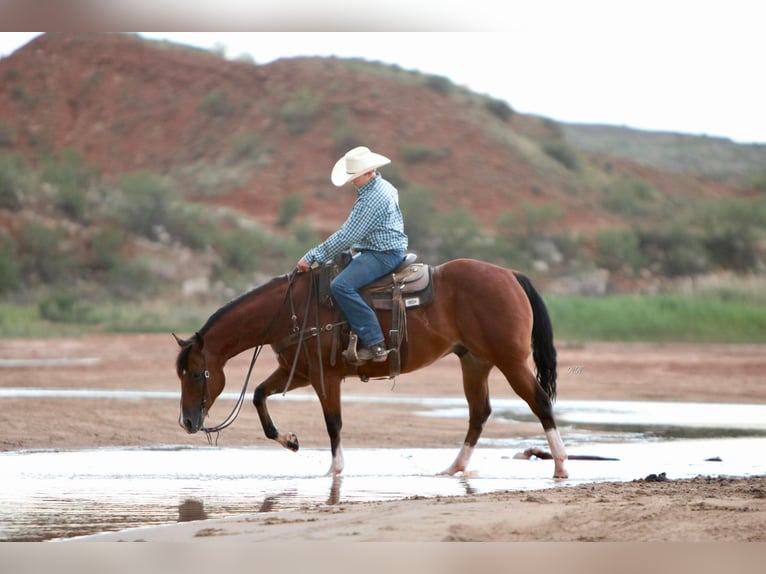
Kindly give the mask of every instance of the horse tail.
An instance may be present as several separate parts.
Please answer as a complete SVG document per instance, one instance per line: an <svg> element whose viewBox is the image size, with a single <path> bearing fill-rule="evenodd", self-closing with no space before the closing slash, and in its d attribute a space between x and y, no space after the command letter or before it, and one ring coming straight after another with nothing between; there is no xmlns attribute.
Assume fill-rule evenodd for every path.
<svg viewBox="0 0 766 574"><path fill-rule="evenodd" d="M551 320L546 306L542 298L528 277L518 272L513 273L525 292L530 303L533 313L532 342L532 353L537 372L536 377L539 383L551 400L555 400L556 396L557 366L557 353L553 343L553 330Z"/></svg>

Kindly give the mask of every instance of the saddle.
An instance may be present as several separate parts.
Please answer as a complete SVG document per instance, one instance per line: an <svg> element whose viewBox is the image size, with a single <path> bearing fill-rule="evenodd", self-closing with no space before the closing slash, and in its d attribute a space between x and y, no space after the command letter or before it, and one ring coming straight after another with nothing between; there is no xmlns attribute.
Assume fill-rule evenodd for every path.
<svg viewBox="0 0 766 574"><path fill-rule="evenodd" d="M418 263L416 254L408 253L403 260L393 271L362 288L360 293L365 301L376 311L392 313L388 345L389 350L388 357L390 375L391 379L400 373L402 344L406 339L406 310L428 305L433 300L432 267L422 263ZM350 252L346 251L321 268L319 282L319 302L327 306L336 307L330 291L330 283L349 263L352 257ZM347 348L343 353L344 358L352 365L360 365L364 362L359 360L356 353L358 337L351 331Z"/></svg>

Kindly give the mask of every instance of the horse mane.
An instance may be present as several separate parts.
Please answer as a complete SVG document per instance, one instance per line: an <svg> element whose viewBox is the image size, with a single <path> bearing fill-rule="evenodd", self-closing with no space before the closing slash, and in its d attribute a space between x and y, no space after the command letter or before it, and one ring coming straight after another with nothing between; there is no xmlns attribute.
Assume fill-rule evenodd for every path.
<svg viewBox="0 0 766 574"><path fill-rule="evenodd" d="M241 303L247 300L258 295L261 291L265 290L277 282L281 282L286 280L288 275L284 274L273 278L266 283L256 287L236 297L225 304L211 315L203 326L198 332L199 336L204 336L213 326L216 322Z"/></svg>
<svg viewBox="0 0 766 574"><path fill-rule="evenodd" d="M203 326L196 334L202 337L212 328L214 324L230 311L243 302L255 296L275 283L284 281L289 276L284 274L275 277L266 283L256 287L234 298L215 311L207 320ZM188 357L192 347L193 339L189 339L181 349L176 361L176 369L179 377L187 367L188 363Z"/></svg>

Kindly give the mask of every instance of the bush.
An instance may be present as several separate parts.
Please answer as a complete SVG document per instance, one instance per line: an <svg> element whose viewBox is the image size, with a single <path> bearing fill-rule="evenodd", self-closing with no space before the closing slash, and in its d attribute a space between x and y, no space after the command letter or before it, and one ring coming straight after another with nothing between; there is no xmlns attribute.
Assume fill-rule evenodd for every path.
<svg viewBox="0 0 766 574"><path fill-rule="evenodd" d="M96 270L108 270L115 266L118 256L118 249L125 239L125 233L119 229L108 228L98 231L94 236L91 243L91 248L90 267Z"/></svg>
<svg viewBox="0 0 766 574"><path fill-rule="evenodd" d="M671 277L695 275L707 269L708 265L708 256L704 246L697 235L691 232L685 227L681 225L672 225L664 228L653 230L639 230L639 237L641 250L651 268L655 271Z"/></svg>
<svg viewBox="0 0 766 574"><path fill-rule="evenodd" d="M610 212L626 217L639 217L652 214L655 210L657 195L651 184L643 180L630 178L621 178L613 183L611 187L606 190L603 204Z"/></svg>
<svg viewBox="0 0 766 574"><path fill-rule="evenodd" d="M15 258L9 253L0 250L0 294L11 292L19 288L21 283L19 270Z"/></svg>
<svg viewBox="0 0 766 574"><path fill-rule="evenodd" d="M60 290L52 292L39 301L38 307L41 318L50 321L60 323L86 323L90 321L89 311L87 306L83 303L78 295L72 291L68 290Z"/></svg>
<svg viewBox="0 0 766 574"><path fill-rule="evenodd" d="M563 142L561 141L550 141L543 144L543 151L550 157L570 171L579 171L581 165L579 156L575 150Z"/></svg>
<svg viewBox="0 0 766 574"><path fill-rule="evenodd" d="M67 277L75 266L73 260L65 253L61 252L60 247L64 234L58 229L53 229L41 224L33 223L22 230L19 245L19 257L22 272L48 283L56 282Z"/></svg>
<svg viewBox="0 0 766 574"><path fill-rule="evenodd" d="M261 138L257 131L256 132L240 133L233 137L231 143L233 151L233 156L235 160L249 160L256 161L264 154L265 148L261 141Z"/></svg>
<svg viewBox="0 0 766 574"><path fill-rule="evenodd" d="M400 154L404 162L409 164L440 160L449 157L452 151L448 148L434 148L426 145L418 144L403 145L400 150Z"/></svg>
<svg viewBox="0 0 766 574"><path fill-rule="evenodd" d="M455 86L449 78L438 75L427 75L425 79L425 85L429 88L443 95L449 95Z"/></svg>
<svg viewBox="0 0 766 574"><path fill-rule="evenodd" d="M231 115L234 111L234 108L228 100L227 94L223 91L219 89L213 89L203 98L199 105L199 108L213 117L223 117Z"/></svg>
<svg viewBox="0 0 766 574"><path fill-rule="evenodd" d="M113 216L119 223L129 231L155 240L157 228L161 227L165 228L170 216L172 195L171 191L166 181L154 174L146 172L138 172L125 176L122 181L120 187L122 194L119 204L114 211Z"/></svg>
<svg viewBox="0 0 766 574"><path fill-rule="evenodd" d="M0 122L0 148L5 147L13 147L15 144L15 134L12 128L11 128L4 123Z"/></svg>
<svg viewBox="0 0 766 574"><path fill-rule="evenodd" d="M304 89L293 93L289 99L284 103L280 110L280 116L285 123L290 133L294 135L298 135L307 131L313 124L316 120L321 109L321 100L313 95L310 91Z"/></svg>
<svg viewBox="0 0 766 574"><path fill-rule="evenodd" d="M439 230L439 238L441 242L439 248L439 255L442 260L449 260L457 258L474 257L478 256L482 237L479 223L464 209L459 207L437 217L436 224Z"/></svg>
<svg viewBox="0 0 766 574"><path fill-rule="evenodd" d="M485 101L485 108L494 116L504 122L508 121L514 113L514 111L510 105L504 100L498 99L490 98Z"/></svg>
<svg viewBox="0 0 766 574"><path fill-rule="evenodd" d="M536 204L528 202L522 202L518 210L500 214L498 221L498 234L507 239L514 239L540 237L549 237L555 235L557 230L557 224L563 216L563 212L561 208L555 205L545 204Z"/></svg>
<svg viewBox="0 0 766 574"><path fill-rule="evenodd" d="M766 219L766 200L756 200L732 198L713 200L695 205L693 210L687 216L682 223L684 227L695 230L699 237L699 241L703 245L712 264L721 268L741 272L751 271L757 267L759 258L759 242L766 237L763 224Z"/></svg>
<svg viewBox="0 0 766 574"><path fill-rule="evenodd" d="M22 166L21 161L18 157L9 155L4 155L0 157L0 209L7 209L15 211L21 208L21 183L24 173Z"/></svg>
<svg viewBox="0 0 766 574"><path fill-rule="evenodd" d="M116 257L111 268L107 271L106 286L112 295L124 300L140 300L145 294L153 292L156 288L157 278L144 262L140 260Z"/></svg>
<svg viewBox="0 0 766 574"><path fill-rule="evenodd" d="M408 236L410 248L414 250L422 250L427 242L432 238L436 227L437 218L433 200L433 190L425 187L415 187L399 195L400 208L402 212L405 224L405 231Z"/></svg>
<svg viewBox="0 0 766 574"><path fill-rule="evenodd" d="M641 252L638 234L632 229L610 229L601 231L596 236L596 261L598 265L612 271L618 271L627 267L634 272L643 265L643 256Z"/></svg>
<svg viewBox="0 0 766 574"><path fill-rule="evenodd" d="M292 194L284 197L280 206L276 223L277 227L287 227L297 215L302 211L303 205L303 197L296 194Z"/></svg>
<svg viewBox="0 0 766 574"><path fill-rule="evenodd" d="M70 149L66 149L61 154L59 158L46 161L41 172L43 181L53 186L56 191L55 204L58 209L69 218L75 221L83 221L87 210L86 192L92 184L95 178L94 170L85 163L80 152Z"/></svg>

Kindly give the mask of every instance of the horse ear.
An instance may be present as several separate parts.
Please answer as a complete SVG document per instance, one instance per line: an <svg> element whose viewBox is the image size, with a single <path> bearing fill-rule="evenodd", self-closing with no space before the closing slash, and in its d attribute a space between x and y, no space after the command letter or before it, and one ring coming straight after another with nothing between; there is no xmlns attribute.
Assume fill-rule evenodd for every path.
<svg viewBox="0 0 766 574"><path fill-rule="evenodd" d="M202 351L204 346L204 341L202 336L199 332L195 332L194 337L196 343L200 351Z"/></svg>
<svg viewBox="0 0 766 574"><path fill-rule="evenodd" d="M186 341L180 339L175 333L171 333L178 345L183 348L185 346L186 342Z"/></svg>

